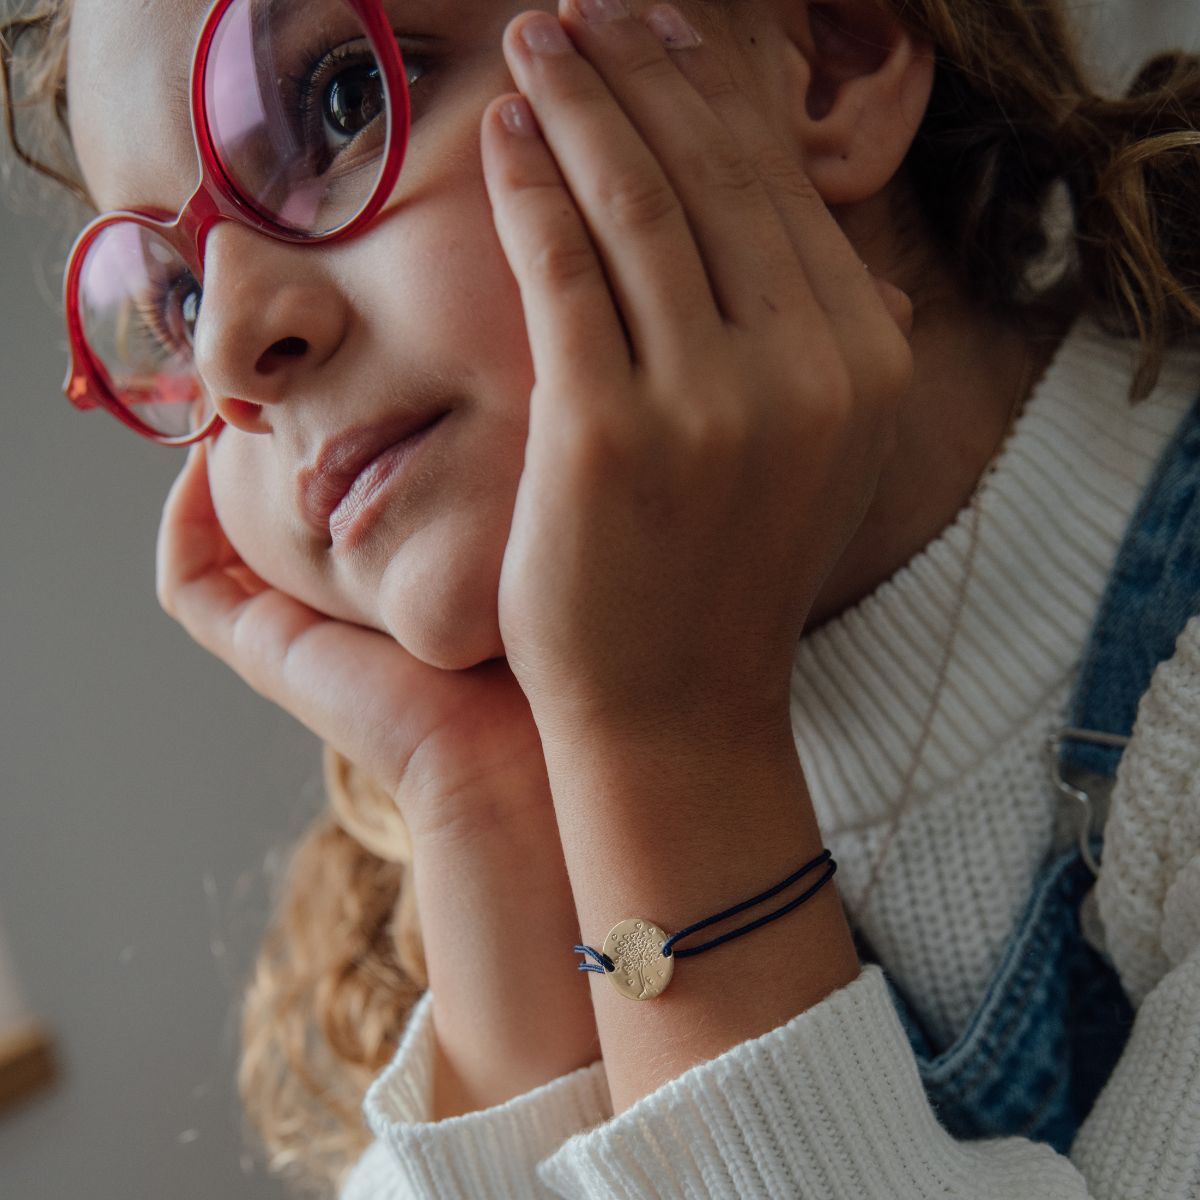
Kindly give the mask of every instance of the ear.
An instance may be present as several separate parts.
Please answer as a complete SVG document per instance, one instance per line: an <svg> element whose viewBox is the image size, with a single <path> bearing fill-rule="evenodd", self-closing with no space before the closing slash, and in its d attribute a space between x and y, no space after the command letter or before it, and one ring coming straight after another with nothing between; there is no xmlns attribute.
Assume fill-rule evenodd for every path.
<svg viewBox="0 0 1200 1200"><path fill-rule="evenodd" d="M900 169L925 114L933 85L935 57L931 42L916 38L875 0L793 0L779 4L778 14L790 45L786 64L788 93L791 98L787 117L809 176L828 205L845 205L863 201L883 190Z"/></svg>

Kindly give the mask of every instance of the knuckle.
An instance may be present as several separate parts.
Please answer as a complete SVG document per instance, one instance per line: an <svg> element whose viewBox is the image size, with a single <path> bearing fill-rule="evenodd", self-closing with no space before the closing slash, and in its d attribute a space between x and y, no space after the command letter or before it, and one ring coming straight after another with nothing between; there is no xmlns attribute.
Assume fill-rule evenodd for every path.
<svg viewBox="0 0 1200 1200"><path fill-rule="evenodd" d="M262 650L261 646L256 644L251 621L252 603L246 602L234 613L229 624L228 635L229 654L225 660L246 679L246 666L251 660L254 651Z"/></svg>
<svg viewBox="0 0 1200 1200"><path fill-rule="evenodd" d="M908 390L911 385L914 371L914 360L910 345L901 337L890 339L886 347L877 358L878 385L886 397L893 401L898 401Z"/></svg>
<svg viewBox="0 0 1200 1200"><path fill-rule="evenodd" d="M867 404L883 414L897 407L910 386L913 372L912 349L900 334L891 335L885 328L880 336L871 339L871 348L855 360L853 373L857 383L857 390Z"/></svg>
<svg viewBox="0 0 1200 1200"><path fill-rule="evenodd" d="M557 188L557 180L548 174L544 163L540 161L531 162L524 156L505 156L499 169L499 182L504 191L516 194L525 194L519 202L523 206L531 203L525 196L536 197L552 187Z"/></svg>
<svg viewBox="0 0 1200 1200"><path fill-rule="evenodd" d="M577 106L585 109L600 110L610 101L604 83L588 72L568 69L553 71L547 84L553 94L554 104ZM572 65L571 55L563 56L568 66ZM557 65L563 66L561 58Z"/></svg>
<svg viewBox="0 0 1200 1200"><path fill-rule="evenodd" d="M566 237L544 243L537 247L529 261L529 271L535 281L552 289L564 289L589 277L594 269L594 254L589 244L579 237Z"/></svg>
<svg viewBox="0 0 1200 1200"><path fill-rule="evenodd" d="M267 598L253 597L243 602L234 615L223 644L215 643L210 648L255 691L266 698L279 702L279 691L275 683L289 664L287 660L291 647L280 648L269 638L264 635L263 606L270 602ZM271 662L278 662L278 668L272 668Z"/></svg>
<svg viewBox="0 0 1200 1200"><path fill-rule="evenodd" d="M756 173L772 192L802 203L814 203L820 200L816 187L806 173L801 170L796 160L778 145L772 145L758 153L755 163Z"/></svg>
<svg viewBox="0 0 1200 1200"><path fill-rule="evenodd" d="M565 465L577 482L587 486L591 483L609 482L627 473L634 448L632 434L620 420L594 417L576 418L565 435Z"/></svg>
<svg viewBox="0 0 1200 1200"><path fill-rule="evenodd" d="M813 399L808 407L808 432L817 432L826 437L837 439L844 435L853 421L857 406L854 385L848 370L840 364L831 364L815 375L811 393Z"/></svg>
<svg viewBox="0 0 1200 1200"><path fill-rule="evenodd" d="M660 180L647 178L634 174L616 175L600 184L598 201L614 225L619 229L642 230L653 228L675 215L678 209L678 201L671 189Z"/></svg>
<svg viewBox="0 0 1200 1200"><path fill-rule="evenodd" d="M750 428L749 415L744 407L729 404L700 403L689 406L682 419L684 437L694 454L714 456L742 446L747 438Z"/></svg>
<svg viewBox="0 0 1200 1200"><path fill-rule="evenodd" d="M719 105L730 103L740 106L746 102L746 96L742 88L730 72L723 65L713 62L709 74L698 84L698 89L707 101Z"/></svg>
<svg viewBox="0 0 1200 1200"><path fill-rule="evenodd" d="M321 622L304 624L301 628L289 630L282 637L277 656L279 667L276 673L281 681L292 681L303 677L303 664L305 658L323 635L325 628ZM253 599L246 604L253 604Z"/></svg>
<svg viewBox="0 0 1200 1200"><path fill-rule="evenodd" d="M628 50L629 56L622 69L627 80L635 82L646 82L652 87L676 73L677 67L662 55L661 47L656 46L648 51L640 48Z"/></svg>
<svg viewBox="0 0 1200 1200"><path fill-rule="evenodd" d="M757 192L763 184L754 165L731 140L723 138L708 146L703 152L694 155L690 164L694 175L700 180L703 186L719 191L741 195Z"/></svg>

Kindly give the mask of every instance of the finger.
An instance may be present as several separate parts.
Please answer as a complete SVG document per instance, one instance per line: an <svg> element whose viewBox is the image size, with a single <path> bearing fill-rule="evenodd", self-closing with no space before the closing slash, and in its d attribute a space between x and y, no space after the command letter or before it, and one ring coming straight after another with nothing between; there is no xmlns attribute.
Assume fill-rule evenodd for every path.
<svg viewBox="0 0 1200 1200"><path fill-rule="evenodd" d="M567 164L568 178L584 172L587 143L572 134L578 118L559 98L565 92L597 114L597 141L608 140L617 148L631 137L644 142L678 195L723 317L734 324L749 329L775 317L804 328L809 338L824 326L823 314L799 267L782 220L744 149L671 59L718 58L714 49L702 42L669 54L662 41L619 0L560 0L563 22L587 59L567 60L568 78L550 81L543 115L536 90L531 97L557 155L559 139L575 150ZM662 8L683 22L676 9ZM675 31L685 37L688 25ZM585 10L598 14L588 21Z"/></svg>
<svg viewBox="0 0 1200 1200"><path fill-rule="evenodd" d="M159 599L163 608L182 625L198 643L234 667L234 628L249 600L267 590L267 585L242 561L226 537L213 506L207 471L207 449L199 442L190 451L184 467L169 492L159 529L156 572Z"/></svg>
<svg viewBox="0 0 1200 1200"><path fill-rule="evenodd" d="M721 318L692 229L670 180L601 77L576 50L555 16L542 12L524 13L505 30L504 47L511 71L537 115L539 125L573 199L593 239L629 333L636 361L690 359L720 331ZM529 49L526 39L543 50Z"/></svg>
<svg viewBox="0 0 1200 1200"><path fill-rule="evenodd" d="M629 376L630 347L598 255L556 163L539 134L535 117L524 98L510 94L493 101L483 113L480 144L486 183L498 236L519 287L536 377L543 382L564 376L568 368L597 381ZM506 111L514 127L505 123Z"/></svg>
<svg viewBox="0 0 1200 1200"><path fill-rule="evenodd" d="M911 338L914 321L914 306L910 294L888 281L873 275L873 280L882 301L906 340Z"/></svg>
<svg viewBox="0 0 1200 1200"><path fill-rule="evenodd" d="M265 584L239 557L222 530L212 501L205 448L201 442L194 447L165 504L159 537L158 564L160 594L164 606L198 643L230 665L257 690L284 704L294 700L291 685L285 680L285 661L300 637L327 617Z"/></svg>
<svg viewBox="0 0 1200 1200"><path fill-rule="evenodd" d="M169 615L179 620L177 602L181 586L207 571L218 570L236 558L220 526L213 508L208 481L205 442L197 442L189 449L184 466L170 488L163 510L158 532L156 551L156 589L160 604Z"/></svg>
<svg viewBox="0 0 1200 1200"><path fill-rule="evenodd" d="M860 383L863 372L893 366L881 360L889 351L903 361L905 351L897 332L906 335L904 327L912 318L903 316L908 297L892 295L870 274L803 167L797 152L782 145L720 57L683 49L670 55L680 73L714 112L753 165L783 223L791 247L820 306L827 315L843 357ZM654 14L670 6L655 4L645 14L646 20L655 20Z"/></svg>
<svg viewBox="0 0 1200 1200"><path fill-rule="evenodd" d="M414 726L420 710L408 700L429 686L429 669L384 634L330 618L265 583L239 559L219 526L208 483L206 453L202 445L191 452L167 499L159 539L158 571L163 604L198 644L221 659L258 693L280 705L320 737L366 768L376 770L384 786L396 787L412 749L425 733Z"/></svg>

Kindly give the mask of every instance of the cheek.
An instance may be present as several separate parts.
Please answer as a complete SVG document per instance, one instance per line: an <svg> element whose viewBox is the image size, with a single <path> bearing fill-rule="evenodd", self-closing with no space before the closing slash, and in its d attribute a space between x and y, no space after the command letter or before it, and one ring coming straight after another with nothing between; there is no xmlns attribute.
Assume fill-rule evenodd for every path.
<svg viewBox="0 0 1200 1200"><path fill-rule="evenodd" d="M519 290L496 231L482 167L478 120L493 95L513 86L498 54L500 68L458 105L460 110L429 127L429 139L436 142L436 153L418 142L406 162L395 200L369 234L347 249L354 265L347 285L355 287L364 317L381 339L397 341L397 359L433 368L467 390L494 396L498 390L528 394L533 379Z"/></svg>
<svg viewBox="0 0 1200 1200"><path fill-rule="evenodd" d="M223 530L239 556L257 573L273 583L272 548L277 541L271 533L278 519L271 511L270 498L261 485L261 466L249 445L251 438L227 427L221 430L208 452L209 483L215 509Z"/></svg>
<svg viewBox="0 0 1200 1200"><path fill-rule="evenodd" d="M367 622L386 631L421 660L443 669L463 669L502 653L497 616L499 576L524 458L530 392L534 380L519 291L497 237L481 176L429 191L430 204L415 202L389 223L393 237L375 243L380 253L362 257L360 281L371 297L363 304L376 346L391 346L391 364L400 373L411 371L414 378L397 386L402 395L428 386L458 406L437 455L427 460L428 483L416 490L413 510L405 513L403 493L398 497L392 537L371 566L373 619Z"/></svg>
<svg viewBox="0 0 1200 1200"><path fill-rule="evenodd" d="M328 590L284 503L283 484L267 452L267 439L225 427L208 452L209 478L213 504L224 534L241 560L266 582L315 607L330 611Z"/></svg>
<svg viewBox="0 0 1200 1200"><path fill-rule="evenodd" d="M417 519L397 509L392 538L382 538L377 552L336 568L323 548L297 526L289 489L295 485L270 449L271 437L224 428L209 453L210 482L218 518L239 557L269 584L330 615L386 631L424 660L443 666L467 666L500 653L496 620L498 578L522 466L533 373L519 292L495 230L478 157L477 137L473 134L435 172L419 171L405 203L387 212L369 234L339 248L338 283L350 301L355 323L342 358L327 365L330 388L320 401L339 408L337 419L298 408L296 420L329 431L378 411L392 393L398 404L426 391L461 405L452 461L441 464Z"/></svg>
<svg viewBox="0 0 1200 1200"><path fill-rule="evenodd" d="M497 233L482 167L478 127L482 111L494 95L514 85L497 48L494 68L480 70L480 80L458 110L436 126L436 154L416 141L398 188L397 200L368 235L347 247L349 273L343 284L353 290L373 355L394 373L390 381L401 395L428 389L465 402L475 428L485 426L494 434L517 435L523 442L534 376L520 292ZM471 483L482 488L487 475L507 493L511 463L490 470L485 458L460 464ZM364 373L378 376L378 365Z"/></svg>

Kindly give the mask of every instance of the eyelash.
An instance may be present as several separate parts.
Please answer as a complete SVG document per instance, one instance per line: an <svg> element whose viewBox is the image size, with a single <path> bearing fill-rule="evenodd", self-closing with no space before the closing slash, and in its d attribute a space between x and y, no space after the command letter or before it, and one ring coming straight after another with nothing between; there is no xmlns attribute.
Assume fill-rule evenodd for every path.
<svg viewBox="0 0 1200 1200"><path fill-rule="evenodd" d="M190 346L180 346L164 319L163 307L186 280L179 278L170 281L154 292L147 302L136 304L137 314L143 326L159 345L176 353L190 353ZM355 55L341 47L332 47L305 64L302 75L290 77L296 86L304 121L312 119L313 77L317 68L326 63L336 64L351 61ZM409 78L408 83L411 90L435 70L434 56L401 47L403 62L408 74L415 66L421 70L416 81Z"/></svg>
<svg viewBox="0 0 1200 1200"><path fill-rule="evenodd" d="M181 286L185 286L192 281L190 275L186 276L181 275L156 288L145 302L135 302L135 308L139 320L150 335L160 347L173 353L190 356L191 347L178 344L179 340L169 327L168 323L164 318L164 305L169 302Z"/></svg>
<svg viewBox="0 0 1200 1200"><path fill-rule="evenodd" d="M337 64L353 61L356 52L347 50L345 46L336 46L309 57L298 76L289 76L297 91L299 105L303 121L313 120L313 101L315 92L313 78L318 68L325 64ZM403 62L407 74L415 63L422 69L418 80L407 79L410 90L432 73L435 66L433 56L415 49L404 47L401 43L400 48ZM398 44L403 42L402 38L396 34Z"/></svg>

